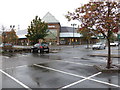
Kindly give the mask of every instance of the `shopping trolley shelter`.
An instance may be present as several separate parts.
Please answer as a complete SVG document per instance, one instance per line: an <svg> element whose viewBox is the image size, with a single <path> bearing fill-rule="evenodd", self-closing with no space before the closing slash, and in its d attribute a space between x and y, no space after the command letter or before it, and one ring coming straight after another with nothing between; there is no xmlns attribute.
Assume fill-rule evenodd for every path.
<svg viewBox="0 0 120 90"><path fill-rule="evenodd" d="M99 50L85 49L84 46L75 46L74 48L71 46L64 46L62 47L58 47L62 49L55 53L43 54L42 55L37 53L19 53L13 54L11 53L1 56L2 57L2 61L0 62L2 65L2 69L1 67L0 72L2 75L2 88L23 88L33 90L31 89L40 88L53 88L58 89L77 88L103 88L107 90L111 89L112 88L120 88L119 81L119 73L104 73L99 71L94 67L92 66L97 65L101 65L106 64L106 61L107 57L96 57L98 56L91 57L90 55L95 53L99 54L103 54L107 53L107 49L103 50ZM119 59L117 58L112 58L113 64L118 64L119 66ZM118 53L118 51L117 47L113 47L112 49L112 53Z"/></svg>

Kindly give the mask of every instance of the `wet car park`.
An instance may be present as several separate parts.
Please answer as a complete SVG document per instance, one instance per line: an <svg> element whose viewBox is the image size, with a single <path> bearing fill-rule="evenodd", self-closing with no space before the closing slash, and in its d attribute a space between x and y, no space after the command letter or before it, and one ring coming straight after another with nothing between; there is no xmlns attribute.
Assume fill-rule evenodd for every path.
<svg viewBox="0 0 120 90"><path fill-rule="evenodd" d="M56 53L51 53L47 54L47 53L42 55L38 53L18 53L13 55L7 54L2 56L1 55L2 59L1 63L2 65L0 73L2 74L2 88L25 88L29 89L38 88L52 88L57 89L76 88L99 88L103 89L108 90L115 88L117 88L119 90L120 86L119 81L120 77L119 73L104 73L100 72L93 67L93 65L107 64L106 63L106 57L94 57L88 56L91 54L98 53L107 53L107 48L104 50L96 50L81 48L85 46L80 45L82 46L75 46L74 48L71 46L65 46L59 47L61 46L58 47L62 49ZM113 64L119 64L119 59L117 58L112 58L113 62ZM112 49L112 53L114 53L118 54L118 49L117 47L113 47Z"/></svg>

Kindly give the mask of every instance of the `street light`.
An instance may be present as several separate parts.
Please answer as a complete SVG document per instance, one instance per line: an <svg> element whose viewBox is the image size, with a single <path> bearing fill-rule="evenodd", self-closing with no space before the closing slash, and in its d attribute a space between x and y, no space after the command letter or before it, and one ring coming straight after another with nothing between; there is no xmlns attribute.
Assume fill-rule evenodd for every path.
<svg viewBox="0 0 120 90"><path fill-rule="evenodd" d="M74 26L76 26L76 24L71 24L72 27L73 25L73 49L74 47Z"/></svg>
<svg viewBox="0 0 120 90"><path fill-rule="evenodd" d="M3 48L5 44L5 37L6 35L5 28L6 27L2 26L2 31L3 29L2 33L3 41Z"/></svg>
<svg viewBox="0 0 120 90"><path fill-rule="evenodd" d="M13 30L15 27L15 25L10 25L10 29Z"/></svg>

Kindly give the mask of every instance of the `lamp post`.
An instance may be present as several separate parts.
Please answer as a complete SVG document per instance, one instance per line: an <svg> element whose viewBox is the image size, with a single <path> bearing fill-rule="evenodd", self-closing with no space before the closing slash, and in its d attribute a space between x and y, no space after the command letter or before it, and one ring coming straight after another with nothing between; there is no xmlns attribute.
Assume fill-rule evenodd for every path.
<svg viewBox="0 0 120 90"><path fill-rule="evenodd" d="M15 25L10 25L10 29L13 30L15 27Z"/></svg>
<svg viewBox="0 0 120 90"><path fill-rule="evenodd" d="M73 49L74 47L74 26L76 26L76 24L71 24L72 27L73 25Z"/></svg>
<svg viewBox="0 0 120 90"><path fill-rule="evenodd" d="M3 33L2 31L3 43L3 48L5 44L5 37L6 35L5 28L6 27L2 26L2 29Z"/></svg>
<svg viewBox="0 0 120 90"><path fill-rule="evenodd" d="M13 33L15 26L16 25L10 25L10 32ZM11 36L10 35L11 39L12 40L10 40L12 44L15 44L16 40L15 42L13 38L15 37Z"/></svg>

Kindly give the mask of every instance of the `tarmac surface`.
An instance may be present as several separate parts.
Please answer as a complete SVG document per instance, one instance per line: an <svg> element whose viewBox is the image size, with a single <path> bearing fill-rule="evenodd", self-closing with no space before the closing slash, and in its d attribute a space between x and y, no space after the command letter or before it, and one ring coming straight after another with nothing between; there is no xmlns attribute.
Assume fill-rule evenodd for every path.
<svg viewBox="0 0 120 90"><path fill-rule="evenodd" d="M10 53L2 55L2 60L0 61L1 65L0 72L2 76L1 78L2 82L1 84L3 89L4 88L23 88L31 90L43 88L53 89L57 90L58 88L59 90L71 88L72 89L88 89L115 90L120 90L120 82L119 84L120 78L120 73L103 73L96 70L93 66L94 65L101 65L106 64L107 58L107 57L96 56L92 57L89 55L94 54L106 54L107 52L107 48L104 50L99 50L85 49L85 45L81 45L79 46L75 46L74 48L71 46L60 46L56 48L61 48L61 50L54 53L45 54L41 55L36 53L35 54L29 53L13 53L15 54ZM118 49L118 47L112 47L112 54L119 54ZM120 65L119 60L119 58L112 58L112 63L115 64Z"/></svg>

